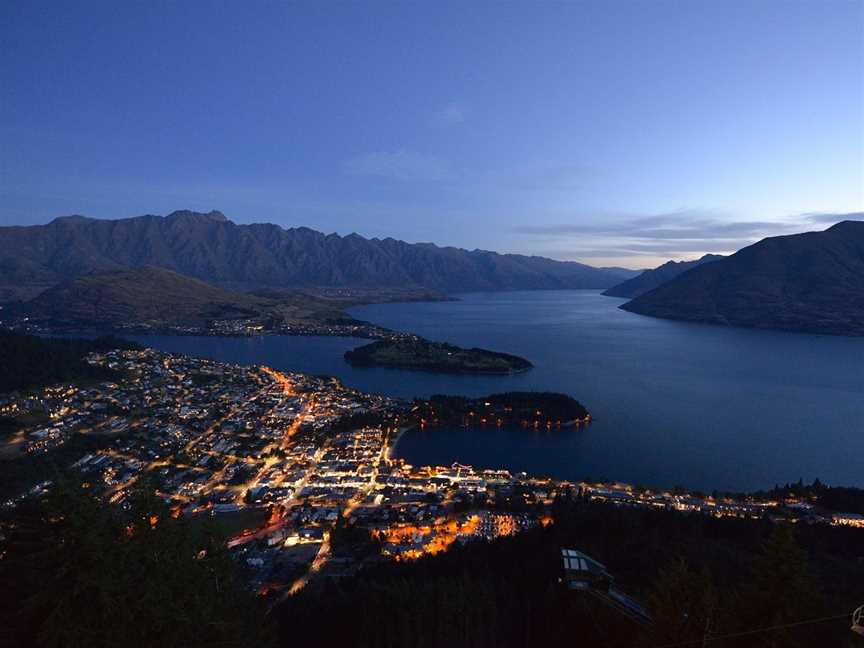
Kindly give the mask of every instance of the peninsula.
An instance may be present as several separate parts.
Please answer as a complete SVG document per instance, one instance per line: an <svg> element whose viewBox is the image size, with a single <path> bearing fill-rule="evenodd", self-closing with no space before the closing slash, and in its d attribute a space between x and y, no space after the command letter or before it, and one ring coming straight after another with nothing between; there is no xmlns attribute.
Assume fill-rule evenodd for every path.
<svg viewBox="0 0 864 648"><path fill-rule="evenodd" d="M549 392L525 392L515 391L489 395L475 399L461 396L434 395L428 400L416 401L413 410L421 426L444 424L469 426L488 425L545 428L576 426L590 422L591 416L587 409L577 400L565 394Z"/></svg>
<svg viewBox="0 0 864 648"><path fill-rule="evenodd" d="M399 368L447 373L507 374L525 371L533 367L529 361L518 356L476 348L466 349L445 343L434 342L415 336L404 336L382 339L346 352L344 356L346 361L353 366L362 367L380 367Z"/></svg>

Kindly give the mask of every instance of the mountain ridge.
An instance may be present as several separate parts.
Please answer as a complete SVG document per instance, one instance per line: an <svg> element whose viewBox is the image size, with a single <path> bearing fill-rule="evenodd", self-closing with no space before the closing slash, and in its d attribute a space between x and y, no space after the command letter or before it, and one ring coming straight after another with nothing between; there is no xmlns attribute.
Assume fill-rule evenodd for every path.
<svg viewBox="0 0 864 648"><path fill-rule="evenodd" d="M606 290L602 294L606 296L630 298L634 298L655 288L683 273L702 264L722 259L723 255L707 254L696 260L690 261L669 261L655 268L647 270L636 276Z"/></svg>
<svg viewBox="0 0 864 648"><path fill-rule="evenodd" d="M843 221L823 231L766 238L725 258L693 268L668 282L620 306L624 310L649 316L699 322L837 335L864 335L864 221Z"/></svg>
<svg viewBox="0 0 864 648"><path fill-rule="evenodd" d="M58 218L45 225L0 227L0 297L26 299L64 280L90 273L145 266L161 267L226 288L243 290L282 287L385 287L422 288L447 292L532 289L607 288L626 278L620 270L600 269L570 261L556 261L542 257L499 253L483 250L466 250L427 243L408 243L391 238L370 239L357 235L324 234L307 227L285 228L271 223L235 224L218 211L204 213L181 209L166 216L146 215L113 220L75 216Z"/></svg>

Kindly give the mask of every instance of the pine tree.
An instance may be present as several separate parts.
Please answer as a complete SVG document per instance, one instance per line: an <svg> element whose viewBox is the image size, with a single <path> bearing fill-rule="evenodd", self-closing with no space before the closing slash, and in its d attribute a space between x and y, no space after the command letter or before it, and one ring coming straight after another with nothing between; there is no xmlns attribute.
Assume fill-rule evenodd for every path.
<svg viewBox="0 0 864 648"><path fill-rule="evenodd" d="M125 510L107 504L73 484L61 484L37 509L21 520L16 532L27 532L30 541L11 553L3 568L2 578L22 579L32 585L11 612L30 620L19 636L19 644L69 648L121 646L129 647L214 646L267 646L270 635L257 602L239 579L220 535L209 524L195 525L186 520L174 518L146 484L133 493Z"/></svg>
<svg viewBox="0 0 864 648"><path fill-rule="evenodd" d="M648 605L654 620L651 637L652 645L700 640L707 639L718 631L718 599L711 575L706 569L698 572L692 570L683 559L678 559L668 568L661 572L648 599Z"/></svg>
<svg viewBox="0 0 864 648"><path fill-rule="evenodd" d="M751 581L745 587L739 602L739 618L743 623L745 629L776 627L818 617L824 612L823 603L814 580L808 568L806 553L797 542L793 529L787 525L778 525L763 546L761 554L755 563ZM751 645L773 648L810 645L810 629L793 627L762 633L755 636Z"/></svg>

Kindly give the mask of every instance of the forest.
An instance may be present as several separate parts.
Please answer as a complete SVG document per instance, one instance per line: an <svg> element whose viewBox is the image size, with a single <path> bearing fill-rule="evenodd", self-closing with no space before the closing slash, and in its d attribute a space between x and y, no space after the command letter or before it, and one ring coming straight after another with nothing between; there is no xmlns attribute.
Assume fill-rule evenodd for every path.
<svg viewBox="0 0 864 648"><path fill-rule="evenodd" d="M3 370L0 374L0 393L24 389L38 388L55 383L88 380L110 380L116 375L102 368L90 365L85 359L88 354L118 348L137 348L136 344L111 336L100 337L92 340L83 339L47 338L0 330L0 366Z"/></svg>
<svg viewBox="0 0 864 648"><path fill-rule="evenodd" d="M61 479L45 499L27 499L13 512L0 513L0 583L0 647L37 646L56 648L162 647L167 648L222 646L258 648L273 645L274 631L265 618L263 604L246 588L240 568L229 558L221 530L207 519L198 522L173 516L162 500L154 495L153 489L142 486L134 491L125 506L107 506L79 484Z"/></svg>
<svg viewBox="0 0 864 648"><path fill-rule="evenodd" d="M861 646L863 642L849 631L850 616L864 594L864 558L859 530L824 526L794 527L763 520L723 519L667 511L620 508L571 497L555 503L552 525L490 542L473 542L415 562L380 562L340 581L321 578L270 610L243 585L243 566L231 560L215 524L175 516L142 484L123 507L106 507L80 486L62 481L45 500L27 500L13 513L3 514L0 578L6 585L0 598L1 646L242 646L473 647L560 646L659 647L702 645L729 647ZM575 548L604 563L620 589L644 605L653 618L653 625L640 626L586 593L569 590L562 585L561 548Z"/></svg>
<svg viewBox="0 0 864 648"><path fill-rule="evenodd" d="M767 520L717 519L697 514L622 508L575 499L557 504L552 525L489 543L473 543L411 563L385 563L348 580L314 583L277 609L282 644L376 646L444 647L577 646L639 647L683 645L735 647L864 646L849 630L851 611L864 601L864 547L858 530L823 526L801 527L776 525ZM654 621L648 628L638 625L586 594L563 587L560 548L577 548L605 564L621 589L647 607Z"/></svg>

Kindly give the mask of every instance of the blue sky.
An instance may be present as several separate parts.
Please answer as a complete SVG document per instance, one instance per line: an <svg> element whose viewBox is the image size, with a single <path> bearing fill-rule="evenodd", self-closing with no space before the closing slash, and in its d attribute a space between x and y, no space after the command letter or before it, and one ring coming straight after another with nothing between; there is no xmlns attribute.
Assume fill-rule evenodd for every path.
<svg viewBox="0 0 864 648"><path fill-rule="evenodd" d="M769 2L760 1L447 3L11 2L0 4L0 224L33 224L74 212L107 219L179 209L220 210L237 223L267 221L322 230L543 255L603 265L650 266L667 259L731 251L765 236L823 227L845 213L864 211L864 3L859 1Z"/></svg>

